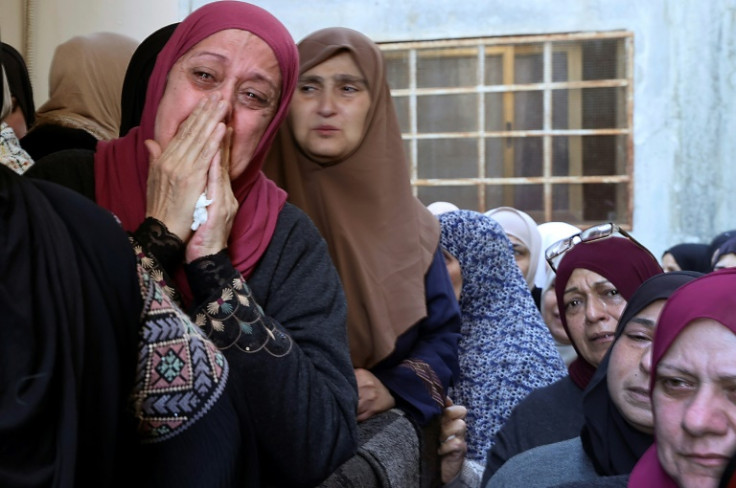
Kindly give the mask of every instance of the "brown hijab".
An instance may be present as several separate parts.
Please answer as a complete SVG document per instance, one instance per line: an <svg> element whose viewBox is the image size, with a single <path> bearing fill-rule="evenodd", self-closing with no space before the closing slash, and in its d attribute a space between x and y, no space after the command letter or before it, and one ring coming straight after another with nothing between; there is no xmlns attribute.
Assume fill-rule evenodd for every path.
<svg viewBox="0 0 736 488"><path fill-rule="evenodd" d="M313 33L299 43L300 75L340 52L349 52L366 79L371 99L362 141L352 153L343 159L322 164L309 159L293 139L290 120L282 127L264 168L266 174L289 193L289 201L304 210L314 222L327 242L331 256L341 276L348 302L348 329L352 360L355 367L370 368L393 351L397 337L427 315L424 279L438 245L440 231L438 221L413 194L399 126L386 77L383 56L377 45L361 33L346 28L328 28Z"/></svg>

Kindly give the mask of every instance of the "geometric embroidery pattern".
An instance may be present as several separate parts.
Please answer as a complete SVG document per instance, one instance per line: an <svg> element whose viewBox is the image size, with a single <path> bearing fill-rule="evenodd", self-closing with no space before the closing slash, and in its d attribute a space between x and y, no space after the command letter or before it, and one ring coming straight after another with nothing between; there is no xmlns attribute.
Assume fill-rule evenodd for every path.
<svg viewBox="0 0 736 488"><path fill-rule="evenodd" d="M182 432L203 416L221 396L227 381L229 366L224 356L217 348L173 301L169 295L151 275L149 261L143 268L139 257L138 264L138 273L144 305L140 332L135 385L130 397L131 408L138 423L139 438L145 443L164 441Z"/></svg>
<svg viewBox="0 0 736 488"><path fill-rule="evenodd" d="M190 387L192 378L191 365L187 343L182 337L182 339L163 343L149 345L149 363L150 377L147 379L151 382L147 387L153 389L175 389L181 387Z"/></svg>

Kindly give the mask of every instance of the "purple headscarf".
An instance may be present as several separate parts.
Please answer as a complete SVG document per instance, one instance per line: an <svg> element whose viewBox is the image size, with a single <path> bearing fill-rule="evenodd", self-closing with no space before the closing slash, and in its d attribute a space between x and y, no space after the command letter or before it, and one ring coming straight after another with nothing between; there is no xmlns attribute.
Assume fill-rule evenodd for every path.
<svg viewBox="0 0 736 488"><path fill-rule="evenodd" d="M732 293L736 285L736 268L725 268L705 275L683 286L672 295L663 308L655 334L652 349L652 370L650 392L654 389L656 375L655 373L659 363L680 333L695 320L704 318L714 320L725 326L736 334L736 294ZM678 488L675 482L664 470L658 460L656 442L649 448L636 465L631 475L628 486L655 486L659 488Z"/></svg>

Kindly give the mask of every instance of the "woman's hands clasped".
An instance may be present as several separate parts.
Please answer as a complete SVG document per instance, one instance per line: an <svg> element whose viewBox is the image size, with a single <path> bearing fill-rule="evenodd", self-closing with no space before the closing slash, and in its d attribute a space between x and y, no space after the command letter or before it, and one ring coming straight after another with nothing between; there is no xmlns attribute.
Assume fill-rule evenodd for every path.
<svg viewBox="0 0 736 488"><path fill-rule="evenodd" d="M144 141L150 156L146 215L157 219L164 223L168 230L187 243L186 261L190 262L200 257L216 253L225 248L239 204L232 192L229 174L229 157L232 129L228 129L223 121L229 109L229 104L216 93L202 99L185 121L181 123L174 138L164 148L155 140ZM204 191L212 202L207 208L208 218L193 234L191 227L195 203Z"/></svg>

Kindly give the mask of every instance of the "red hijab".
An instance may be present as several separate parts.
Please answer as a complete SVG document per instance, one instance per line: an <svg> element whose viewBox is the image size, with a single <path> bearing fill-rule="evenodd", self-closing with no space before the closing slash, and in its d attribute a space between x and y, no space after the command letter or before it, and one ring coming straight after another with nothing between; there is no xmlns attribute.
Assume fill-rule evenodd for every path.
<svg viewBox="0 0 736 488"><path fill-rule="evenodd" d="M736 335L736 294L732 293L736 285L736 268L726 268L703 276L683 286L674 293L666 303L661 313L652 346L652 372L650 386L650 395L654 388L657 366L680 333L695 320L705 318L714 320L727 327ZM661 488L677 488L676 482L667 474L659 462L655 443L647 450L632 471L628 486L655 486Z"/></svg>
<svg viewBox="0 0 736 488"><path fill-rule="evenodd" d="M557 270L555 287L562 324L569 337L569 330L565 315L563 297L568 280L575 269L582 268L598 273L612 283L627 302L642 283L651 277L664 271L650 252L626 238L612 237L578 244L565 254ZM577 358L570 364L569 370L572 381L582 389L586 388L596 368L584 359L573 340L573 346L578 354Z"/></svg>
<svg viewBox="0 0 736 488"><path fill-rule="evenodd" d="M149 82L140 125L130 130L126 136L112 141L98 143L95 155L96 202L119 216L125 230L134 231L145 218L147 177L149 165L149 156L143 141L154 138L154 124L159 104L165 91L168 74L178 59L198 43L213 34L226 29L241 29L252 33L262 39L272 50L279 64L282 78L281 95L277 112L263 135L245 172L232 182L233 191L240 204L228 243L228 251L234 265L246 278L250 275L268 246L274 231L278 215L286 200L286 193L265 177L260 169L278 129L288 112L288 108L298 77L298 53L294 41L284 26L268 12L251 4L235 1L219 1L201 7L188 16L176 29L157 57ZM178 279L177 283L186 297L190 293L183 279Z"/></svg>

